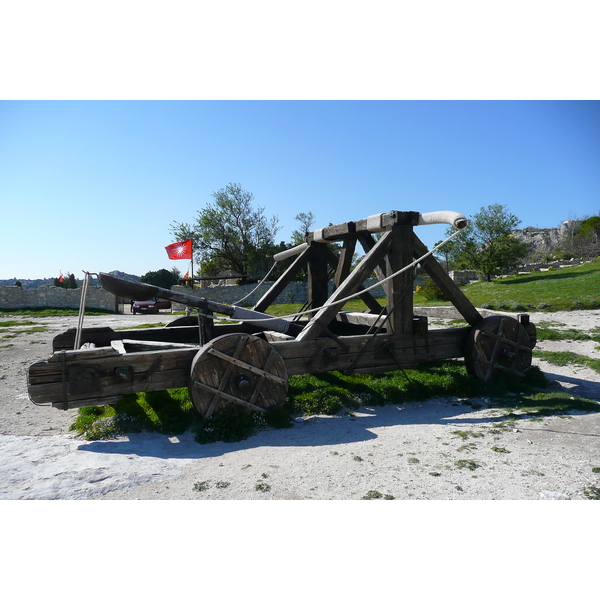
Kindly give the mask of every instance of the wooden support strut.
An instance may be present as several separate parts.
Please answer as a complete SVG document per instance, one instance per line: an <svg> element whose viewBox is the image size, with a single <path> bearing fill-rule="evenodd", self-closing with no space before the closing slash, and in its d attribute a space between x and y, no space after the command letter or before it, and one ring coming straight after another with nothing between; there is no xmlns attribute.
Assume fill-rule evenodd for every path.
<svg viewBox="0 0 600 600"><path fill-rule="evenodd" d="M440 288L444 293L447 299L451 301L467 322L472 326L476 325L483 317L455 283L444 270L438 261L431 254L420 263L431 278ZM413 233L413 238L414 258L416 259L426 254L428 250L421 240Z"/></svg>
<svg viewBox="0 0 600 600"><path fill-rule="evenodd" d="M288 284L307 263L309 259L311 251L308 245L297 258L270 288L258 301L252 309L258 312L263 312L274 302L277 297L285 288Z"/></svg>
<svg viewBox="0 0 600 600"><path fill-rule="evenodd" d="M341 304L335 304L335 302L355 293L363 282L373 270L375 266L383 259L390 245L392 232L388 230L374 246L369 253L365 255L359 264L329 298L318 312L314 316L309 323L297 337L298 341L316 339L323 328L327 326L336 314L343 308Z"/></svg>

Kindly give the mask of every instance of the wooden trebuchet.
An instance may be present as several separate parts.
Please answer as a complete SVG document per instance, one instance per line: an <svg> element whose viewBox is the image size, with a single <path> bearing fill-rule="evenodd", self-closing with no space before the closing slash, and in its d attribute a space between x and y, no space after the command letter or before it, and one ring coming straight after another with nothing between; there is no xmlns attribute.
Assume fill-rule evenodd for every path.
<svg viewBox="0 0 600 600"><path fill-rule="evenodd" d="M431 360L464 358L468 373L484 381L507 372L523 376L531 366L532 349L536 342L535 326L525 314L516 319L507 315L482 316L413 231L418 225L442 223L461 229L468 223L462 214L449 211L422 214L414 211L392 211L306 233L305 243L275 257L280 260L294 259L251 309L218 303L201 297L128 281L103 273L98 276L103 287L118 296L140 300L155 297L174 300L197 310L197 315L177 318L163 328L116 331L107 327L70 329L54 338L51 358L31 364L28 373L28 393L34 404L47 404L64 409L113 403L126 394L186 387L199 415L209 418L224 405L232 403L260 413L285 401L290 375L337 371L352 373L375 373L410 368ZM437 284L453 305L452 311L466 320L468 327L429 330L426 316L413 306L414 280L418 263ZM299 317L273 318L265 312L303 269L307 271L308 310ZM352 297L360 297L368 308L362 313L344 312L344 304ZM383 302L373 295L364 282L375 273L383 289ZM353 266L351 261L358 243L365 252L359 263ZM213 313L225 314L229 322L214 321ZM341 243L340 253L332 252L329 243ZM76 336L83 347L73 351Z"/></svg>

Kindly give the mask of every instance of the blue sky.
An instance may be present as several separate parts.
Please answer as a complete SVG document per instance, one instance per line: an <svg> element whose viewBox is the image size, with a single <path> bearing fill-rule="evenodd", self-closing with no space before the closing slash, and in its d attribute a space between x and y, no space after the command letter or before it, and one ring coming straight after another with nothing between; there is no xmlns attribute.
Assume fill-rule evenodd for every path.
<svg viewBox="0 0 600 600"><path fill-rule="evenodd" d="M555 227L565 220L600 213L600 101L58 101L1 101L0 108L0 279L56 277L60 274L119 270L135 274L176 266L185 272L188 262L169 260L163 247L173 241L168 228L173 221L192 222L197 212L213 200L211 194L233 181L254 194L256 205L264 207L266 216L278 215L281 228L276 240L289 241L297 213L312 211L317 217L315 228L391 210L455 210L469 216L488 204L499 203L521 219L522 226ZM429 247L444 237L445 226L418 227L417 233Z"/></svg>

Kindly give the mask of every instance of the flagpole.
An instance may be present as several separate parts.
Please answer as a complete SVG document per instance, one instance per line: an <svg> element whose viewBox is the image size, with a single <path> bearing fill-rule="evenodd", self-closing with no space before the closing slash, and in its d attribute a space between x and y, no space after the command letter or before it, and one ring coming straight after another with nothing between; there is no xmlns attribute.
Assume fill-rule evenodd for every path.
<svg viewBox="0 0 600 600"><path fill-rule="evenodd" d="M191 273L191 277L192 281L191 282L191 286L192 290L194 289L193 272L193 244L192 246L192 250L191 263L191 267L190 271Z"/></svg>

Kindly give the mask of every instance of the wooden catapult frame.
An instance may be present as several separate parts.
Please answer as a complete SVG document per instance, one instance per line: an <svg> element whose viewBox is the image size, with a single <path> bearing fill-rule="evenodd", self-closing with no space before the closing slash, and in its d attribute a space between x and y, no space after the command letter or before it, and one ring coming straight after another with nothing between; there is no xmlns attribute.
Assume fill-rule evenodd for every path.
<svg viewBox="0 0 600 600"><path fill-rule="evenodd" d="M197 308L197 316L180 317L161 329L115 331L110 328L71 329L53 339L53 356L30 366L28 377L29 393L33 403L69 408L115 402L128 393L187 387L199 414L208 418L222 405L232 402L261 412L285 400L289 375L335 371L349 373L375 373L416 367L421 362L464 357L469 373L483 380L507 372L523 375L531 364L531 351L535 344L535 328L526 315L483 317L413 231L416 225L440 221L417 212L393 211L331 226L307 234L305 244L276 255L276 260L295 259L250 310L219 303L143 284L131 284L102 273L98 277L105 288L138 299L147 294L170 299ZM429 330L426 316L415 314L413 303L415 267L419 264L467 323L467 327ZM311 312L295 320L269 317L265 312L304 267L308 273L308 307ZM374 272L381 282L386 297L383 307L363 285ZM348 298L358 295L368 308L364 313L347 312L342 309ZM466 219L457 213L442 213L442 222L466 225ZM365 254L353 270L352 260L358 244ZM214 313L222 313L235 322L215 323ZM342 244L338 255L331 250L330 243ZM333 293L329 295L329 282L333 279ZM74 349L75 338L81 345Z"/></svg>

